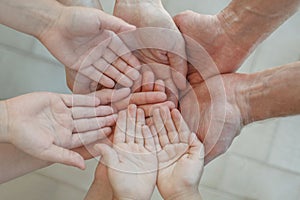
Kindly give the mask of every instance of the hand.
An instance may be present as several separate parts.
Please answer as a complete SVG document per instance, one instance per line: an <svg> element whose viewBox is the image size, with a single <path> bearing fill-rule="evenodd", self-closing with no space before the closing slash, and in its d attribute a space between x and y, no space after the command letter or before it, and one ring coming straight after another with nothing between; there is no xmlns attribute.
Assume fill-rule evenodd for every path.
<svg viewBox="0 0 300 200"><path fill-rule="evenodd" d="M91 8L79 7L63 7L59 18L48 27L38 38L58 60L67 66L68 84L71 89L77 93L88 93L96 90L94 85L101 84L106 87L113 88L116 82L126 87L130 87L134 80L138 78L139 74L137 70L140 65L138 61L130 52L120 39L113 33L118 33L135 29L134 27L115 17L109 15L100 10Z"/></svg>
<svg viewBox="0 0 300 200"><path fill-rule="evenodd" d="M205 162L207 163L216 157L227 151L233 140L239 133L244 123L241 114L242 106L241 99L236 95L243 86L243 80L246 75L238 74L230 74L218 75L210 78L204 82L202 81L199 73L190 65L189 70L188 79L191 85L191 87L187 92L182 94L180 101L180 109L183 117L187 122L192 131L196 132L199 139L204 143L206 155L205 158ZM190 113L196 113L193 115Z"/></svg>
<svg viewBox="0 0 300 200"><path fill-rule="evenodd" d="M232 72L239 68L243 62L251 52L252 46L245 45L238 37L232 38L227 29L225 28L229 25L226 25L220 14L218 15L204 15L196 13L192 11L186 11L179 14L174 17L174 20L179 29L186 38L187 48L188 61L194 60L199 56L199 52L196 51L191 47L192 39L198 43L207 53L211 57L218 68L218 70L215 70L209 74L204 78L208 78L214 75Z"/></svg>
<svg viewBox="0 0 300 200"><path fill-rule="evenodd" d="M139 44L132 48L142 48L141 50L137 51L135 55L144 63L149 65L149 66L158 78L164 80L168 89L175 95L178 93L176 89L184 89L186 86L186 82L187 64L185 60L185 50L184 39L167 11L163 7L160 1L149 1L133 2L129 1L116 1L114 9L114 15L123 19L129 23L134 25L139 28L143 28L148 27L148 29L138 29L136 32ZM133 45L127 41L128 46ZM160 50L163 46L164 50ZM169 65L173 70L171 71ZM157 31L158 28L161 31Z"/></svg>
<svg viewBox="0 0 300 200"><path fill-rule="evenodd" d="M152 134L156 136L158 157L159 163L159 168L157 180L157 185L160 192L164 199L190 199L183 197L192 196L199 195L198 188L203 169L204 161L204 149L202 143L197 138L195 134L191 132L182 117L179 111L175 109L170 113L169 109L165 108L155 110L153 118L155 127L151 127Z"/></svg>
<svg viewBox="0 0 300 200"><path fill-rule="evenodd" d="M152 195L155 185L157 173L157 160L154 141L149 128L145 124L145 119L143 111L141 109L137 109L135 105L130 105L127 111L121 111L118 118L113 141L113 148L103 144L96 145L95 147L103 157L101 161L108 166L108 177L113 189L114 198L119 199L150 199Z"/></svg>
<svg viewBox="0 0 300 200"><path fill-rule="evenodd" d="M132 89L136 94L143 93L148 94L146 93L158 92L165 93L166 91L164 81L160 80L155 80L155 78L154 74L150 71L145 71L135 83ZM163 106L165 106L169 108L170 109L174 109L175 107L174 103L171 101L166 101L162 102L149 102L148 104L140 105L138 107L144 110L146 117L148 117L152 116L152 112L155 108L159 108Z"/></svg>
<svg viewBox="0 0 300 200"><path fill-rule="evenodd" d="M116 119L116 115L112 115L113 109L107 106L99 106L99 99L93 97L78 95L64 95L49 93L33 93L6 100L6 106L8 123L7 128L7 142L11 143L23 151L34 157L47 161L60 163L77 167L83 169L85 168L84 160L77 152L67 150L91 143L105 137L110 134L111 130L110 126L114 125Z"/></svg>
<svg viewBox="0 0 300 200"><path fill-rule="evenodd" d="M116 89L102 89L89 95L94 96L100 99L101 105L111 106L116 113L127 108L131 104L135 104L140 108L144 110L146 117L150 116L153 109L160 105L165 105L171 108L174 108L174 104L170 102L166 102L167 97L161 84L158 81L158 83L152 92L146 91L141 90L135 93L129 93L132 91L128 88ZM91 144L83 147L77 148L73 150L77 152L86 160L99 156L99 152L95 151L93 147L96 144ZM112 143L106 138L96 142L99 142L108 144Z"/></svg>

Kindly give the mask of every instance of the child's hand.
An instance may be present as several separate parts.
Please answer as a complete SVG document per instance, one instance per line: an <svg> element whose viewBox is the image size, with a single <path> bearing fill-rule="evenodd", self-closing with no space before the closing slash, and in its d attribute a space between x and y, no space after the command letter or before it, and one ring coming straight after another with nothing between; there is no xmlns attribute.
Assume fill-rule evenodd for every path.
<svg viewBox="0 0 300 200"><path fill-rule="evenodd" d="M160 192L164 199L199 199L200 195L198 191L198 187L203 170L204 160L204 149L202 144L198 139L195 134L190 131L179 111L175 109L170 113L169 109L164 107L159 110L155 110L153 116L153 120L155 127L151 127L152 134L155 136L158 150L159 170L157 180L157 185Z"/></svg>
<svg viewBox="0 0 300 200"><path fill-rule="evenodd" d="M130 105L127 111L120 111L115 129L113 141L113 147L103 144L99 144L95 146L95 149L99 151L103 157L101 161L105 163L108 167L108 174L109 180L112 186L115 199L150 199L155 186L157 174L157 159L155 149L155 143L149 129L145 124L145 119L143 110L138 108L134 105Z"/></svg>
<svg viewBox="0 0 300 200"><path fill-rule="evenodd" d="M33 93L6 100L7 119L8 120L5 137L2 138L3 142L9 142L30 155L45 161L62 163L83 169L85 168L84 159L76 152L69 150L70 149L94 142L105 137L111 133L109 126L114 125L117 117L113 112L112 108L108 106L99 106L100 102L98 98L81 95L64 95L52 93Z"/></svg>

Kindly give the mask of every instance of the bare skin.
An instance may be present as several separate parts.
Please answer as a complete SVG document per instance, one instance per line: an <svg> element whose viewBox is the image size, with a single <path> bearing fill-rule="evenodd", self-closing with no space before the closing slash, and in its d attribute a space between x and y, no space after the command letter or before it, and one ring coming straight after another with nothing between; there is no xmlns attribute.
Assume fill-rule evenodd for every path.
<svg viewBox="0 0 300 200"><path fill-rule="evenodd" d="M190 67L189 81L193 89L184 94L180 101L180 108L183 116L192 130L196 132L198 137L204 144L206 152L205 162L208 163L216 157L226 152L233 140L240 132L243 126L253 122L270 118L287 116L300 114L300 103L299 99L300 85L299 77L300 69L300 63L298 62L248 75L235 73L214 76L203 82L198 72ZM201 111L198 117L189 114L196 110ZM191 102L198 102L197 104Z"/></svg>
<svg viewBox="0 0 300 200"><path fill-rule="evenodd" d="M187 11L179 14L174 17L174 21L182 33L198 42L208 53L214 61L218 68L214 73L218 72L218 74L233 72L239 68L243 62L254 49L275 30L298 10L300 4L300 0L291 0L287 1L283 0L259 0L255 1L239 0L233 0L226 8L216 15L205 15L190 11ZM193 49L187 49L188 59L189 60L198 55L193 54ZM206 78L217 74L209 74Z"/></svg>

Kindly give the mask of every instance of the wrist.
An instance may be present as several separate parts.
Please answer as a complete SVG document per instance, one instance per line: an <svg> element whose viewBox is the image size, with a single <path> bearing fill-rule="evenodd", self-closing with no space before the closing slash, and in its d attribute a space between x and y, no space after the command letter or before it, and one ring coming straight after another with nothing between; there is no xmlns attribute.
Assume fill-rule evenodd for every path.
<svg viewBox="0 0 300 200"><path fill-rule="evenodd" d="M47 9L46 15L42 9L42 13L40 12L37 13L37 17L38 16L43 19L39 24L39 29L36 29L39 31L35 31L32 35L38 39L38 40L42 40L41 39L46 32L54 25L56 24L59 19L61 15L64 11L66 7L63 5L57 2L55 3L52 4L54 5L49 5Z"/></svg>
<svg viewBox="0 0 300 200"><path fill-rule="evenodd" d="M9 142L8 123L8 115L6 101L0 101L0 142Z"/></svg>

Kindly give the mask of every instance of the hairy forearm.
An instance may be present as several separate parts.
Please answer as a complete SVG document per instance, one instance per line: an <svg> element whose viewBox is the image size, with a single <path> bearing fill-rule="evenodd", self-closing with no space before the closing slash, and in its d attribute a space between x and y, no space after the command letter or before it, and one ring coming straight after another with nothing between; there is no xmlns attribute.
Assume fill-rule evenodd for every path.
<svg viewBox="0 0 300 200"><path fill-rule="evenodd" d="M0 23L27 34L29 34L38 38L42 35L45 30L53 24L60 15L62 11L63 6L59 3L55 1L51 0L0 0Z"/></svg>
<svg viewBox="0 0 300 200"><path fill-rule="evenodd" d="M249 76L246 84L246 88L241 93L244 97L244 102L246 103L245 110L243 116L244 120L244 124L247 124L256 121L277 117L283 117L287 116L300 114L300 62L296 62L287 65L256 73Z"/></svg>
<svg viewBox="0 0 300 200"><path fill-rule="evenodd" d="M253 1L247 0L233 0L222 12L218 14L218 18L222 21L225 31L233 40L239 42L239 46L243 46L243 49L249 52L255 48L257 44L261 43L265 39L276 29L284 22L295 13L298 9L300 4L300 0L257 0Z"/></svg>
<svg viewBox="0 0 300 200"><path fill-rule="evenodd" d="M94 8L101 9L102 11L102 7L101 5L100 0L56 0L59 2L63 4L63 5L70 6L81 6Z"/></svg>
<svg viewBox="0 0 300 200"><path fill-rule="evenodd" d="M0 183L2 183L13 179L19 177L28 173L47 166L51 164L50 163L34 158L27 154L21 151L14 146L10 144L6 144L2 143L1 145L0 143L0 161L1 159L0 169L1 173L0 174Z"/></svg>

